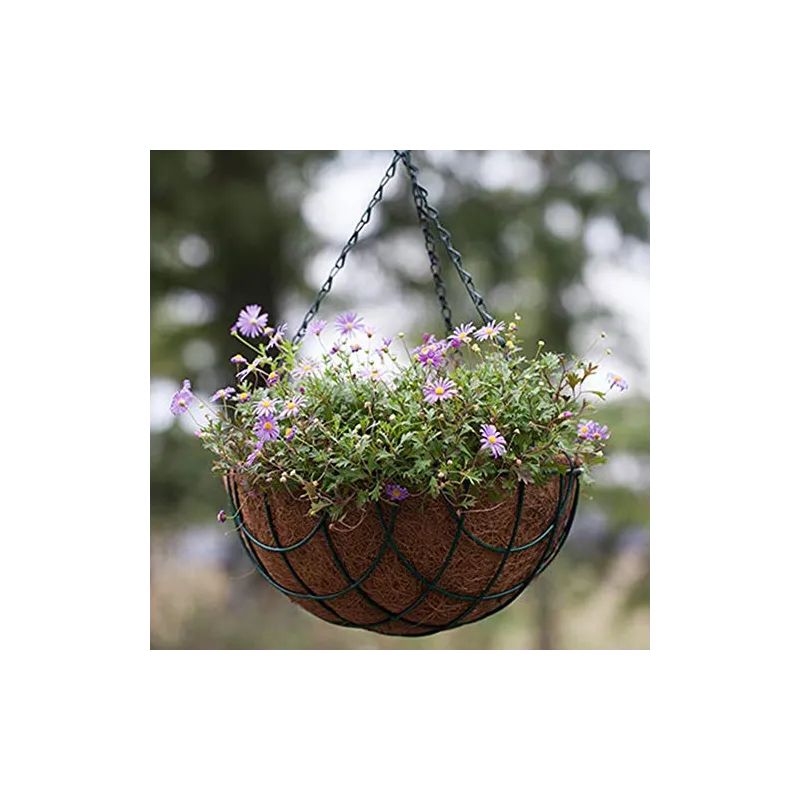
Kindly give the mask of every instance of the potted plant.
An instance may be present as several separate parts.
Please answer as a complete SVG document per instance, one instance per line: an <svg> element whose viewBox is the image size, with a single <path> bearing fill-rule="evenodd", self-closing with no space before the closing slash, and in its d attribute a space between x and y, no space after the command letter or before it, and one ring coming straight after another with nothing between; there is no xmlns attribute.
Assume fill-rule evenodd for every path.
<svg viewBox="0 0 800 800"><path fill-rule="evenodd" d="M322 347L319 357L301 356L301 347L285 338L286 325L273 329L259 305L245 307L231 331L241 350L230 359L237 369L236 382L211 396L197 435L214 456L214 469L223 476L230 495L232 516L246 549L264 578L312 613L331 622L389 634L424 635L482 618L506 606L553 560L568 533L578 499L578 475L603 461L608 429L589 419L592 399L605 396L603 391L586 391L585 381L598 371L599 364L548 352L541 340L532 356L525 357L514 321L459 325L443 340L427 334L418 346L409 347L402 333L386 339L354 312L340 315L332 325L315 320L308 329ZM187 380L170 406L176 415L191 411L194 398ZM608 375L612 387L628 388L620 376Z"/></svg>

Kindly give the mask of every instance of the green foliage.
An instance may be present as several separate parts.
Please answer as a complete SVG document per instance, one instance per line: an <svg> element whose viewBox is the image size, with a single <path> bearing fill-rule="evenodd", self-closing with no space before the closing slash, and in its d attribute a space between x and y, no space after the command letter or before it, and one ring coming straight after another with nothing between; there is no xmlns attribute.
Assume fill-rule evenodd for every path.
<svg viewBox="0 0 800 800"><path fill-rule="evenodd" d="M406 354L410 359L404 365L387 340L378 344L370 334L365 345L349 337L338 338L319 364L299 358L299 349L286 341L256 344L237 336L253 353L250 363L240 371L241 382L229 398L221 397L222 410L211 418L199 437L216 456L215 469L222 474L232 471L247 477L251 486L263 489L274 482L311 503L311 513L327 510L334 518L386 494L388 485L400 485L413 494L445 495L454 504L468 507L481 491L510 489L519 482L543 483L569 468L570 461L587 469L605 460L601 447L607 433L577 434L587 429L579 423L605 393L583 388L586 380L598 371L598 364L545 351L542 340L533 356L527 358L515 334L516 323L509 324L506 339L490 338L483 342L468 336L458 343L429 337L426 343ZM495 453L482 436L482 426L496 426L502 446Z"/></svg>

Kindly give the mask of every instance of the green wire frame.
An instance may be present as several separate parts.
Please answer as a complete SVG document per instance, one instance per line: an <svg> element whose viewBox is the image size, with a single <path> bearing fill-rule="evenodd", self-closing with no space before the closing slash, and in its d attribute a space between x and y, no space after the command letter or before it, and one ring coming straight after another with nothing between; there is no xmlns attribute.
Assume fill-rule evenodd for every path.
<svg viewBox="0 0 800 800"><path fill-rule="evenodd" d="M447 500L448 508L457 525L450 551L434 578L427 578L419 572L402 552L394 538L394 526L401 506L393 503L388 518L380 502L375 503L375 510L384 535L379 551L371 565L358 577L351 576L339 556L330 532L328 516L321 513L310 532L293 545L281 546L268 502L264 500L267 523L276 546L268 545L258 539L247 529L240 511L241 505L235 481L226 481L234 519L241 543L260 575L282 593L291 598L314 601L336 619L326 621L345 627L368 630L385 635L418 637L430 635L482 620L510 605L524 590L555 558L570 532L576 513L580 491L579 478L582 469L573 466L564 474L559 476L559 496L555 515L551 524L531 541L523 545L514 547L519 531L526 486L520 482L517 491L516 517L512 534L506 548L498 548L481 541L465 527L463 518ZM482 591L476 595L457 593L441 587L438 583L448 566L463 535L482 548L503 555L499 565ZM373 599L364 585L390 547L402 564L424 587L415 601L399 612L392 612ZM298 550L317 536L322 536L338 569L348 583L345 588L330 594L315 594L298 574L287 555ZM449 598L470 603L466 608L445 624L424 623L408 619L406 615L412 612L433 591ZM546 540L547 544L526 579L501 592L492 593L491 589L499 578L510 555L530 548ZM328 603L354 590L373 608L386 617L369 623L357 623L347 619ZM286 567L305 592L291 591L273 578L258 557L256 548L281 555ZM398 621L419 629L415 632L389 633L379 629L382 625ZM464 620L483 600L504 600L475 619Z"/></svg>

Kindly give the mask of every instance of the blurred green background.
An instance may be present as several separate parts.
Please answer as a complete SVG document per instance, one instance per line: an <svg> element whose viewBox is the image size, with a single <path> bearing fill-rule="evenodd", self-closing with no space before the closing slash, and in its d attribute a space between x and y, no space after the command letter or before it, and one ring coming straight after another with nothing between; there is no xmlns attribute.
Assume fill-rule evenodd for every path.
<svg viewBox="0 0 800 800"><path fill-rule="evenodd" d="M413 151L420 177L485 301L498 320L521 314L520 333L534 349L540 337L554 350L583 354L603 330L613 351L600 370L621 372L632 388L601 407L595 418L610 426L609 463L596 470L596 483L584 489L572 533L558 558L513 605L487 620L432 637L405 639L343 629L320 621L288 601L256 574L230 527L217 524L214 515L227 504L220 482L210 472L211 459L193 435L191 421L168 413L169 398L186 376L200 397L232 382L230 327L244 304L258 303L293 334L365 208L390 161L392 151L151 151L151 649L649 649L649 151ZM444 335L423 241L416 222L407 176L400 168L320 311L321 319L354 308L388 336L402 330L416 340L425 330ZM455 321L479 321L449 262L442 264Z"/></svg>

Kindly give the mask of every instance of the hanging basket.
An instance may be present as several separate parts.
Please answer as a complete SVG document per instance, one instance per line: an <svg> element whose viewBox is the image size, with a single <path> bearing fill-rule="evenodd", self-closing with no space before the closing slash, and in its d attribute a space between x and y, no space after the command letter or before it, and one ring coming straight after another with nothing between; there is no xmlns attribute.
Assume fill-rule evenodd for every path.
<svg viewBox="0 0 800 800"><path fill-rule="evenodd" d="M389 635L425 636L480 620L506 607L552 562L567 538L578 505L580 465L564 458L560 468L545 484L520 483L510 491L488 486L466 512L454 499L421 494L407 497L400 503L383 500L349 510L340 521L334 522L326 513L310 516L310 502L295 498L284 486L272 489L251 485L247 476L231 472L224 479L241 542L259 573L273 586L314 615L333 624ZM394 157L374 196L293 339L293 344L299 343L378 202L388 181L402 162L410 178L416 211L427 249L436 292L448 333L454 329L436 252L438 239L485 324L492 320L435 209L429 204L408 151L395 151Z"/></svg>
<svg viewBox="0 0 800 800"><path fill-rule="evenodd" d="M348 515L347 524L330 522L326 516L309 517L309 504L280 489L265 494L250 490L242 479L231 476L226 481L241 542L260 574L273 586L314 615L331 623L392 635L424 636L480 620L508 606L554 559L567 537L578 504L578 469L571 469L542 486L519 485L513 494L485 492L470 510L462 513L444 499L427 497L409 498L400 505L382 501L361 508Z"/></svg>

